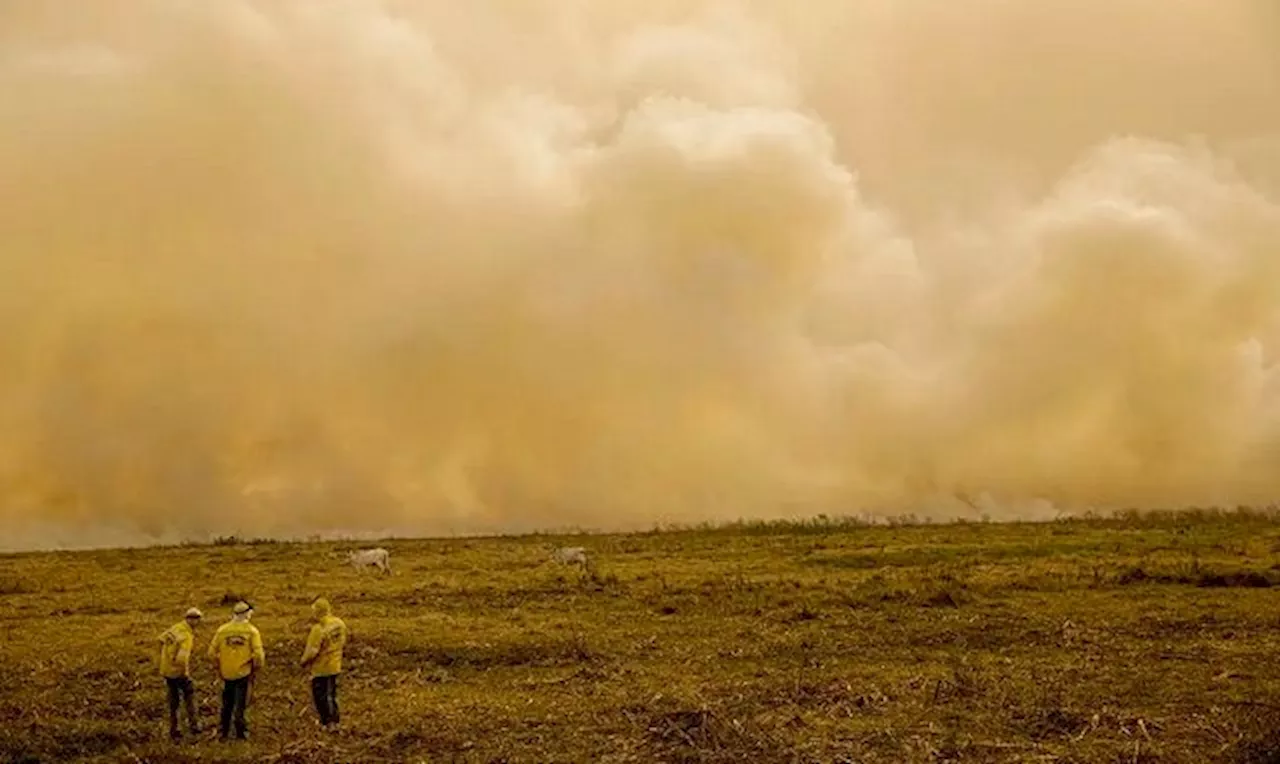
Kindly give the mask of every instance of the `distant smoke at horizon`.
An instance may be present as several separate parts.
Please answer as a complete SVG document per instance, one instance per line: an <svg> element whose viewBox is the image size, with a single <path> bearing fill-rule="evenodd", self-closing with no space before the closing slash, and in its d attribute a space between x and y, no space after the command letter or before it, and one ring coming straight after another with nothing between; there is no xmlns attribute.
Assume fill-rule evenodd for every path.
<svg viewBox="0 0 1280 764"><path fill-rule="evenodd" d="M71 6L30 1L0 5L0 533L10 546L345 532L471 533L868 512L1039 518L1090 507L1265 504L1280 497L1280 7L1269 0L1054 0L941 4L919 0L709 1L451 0L90 0Z"/></svg>

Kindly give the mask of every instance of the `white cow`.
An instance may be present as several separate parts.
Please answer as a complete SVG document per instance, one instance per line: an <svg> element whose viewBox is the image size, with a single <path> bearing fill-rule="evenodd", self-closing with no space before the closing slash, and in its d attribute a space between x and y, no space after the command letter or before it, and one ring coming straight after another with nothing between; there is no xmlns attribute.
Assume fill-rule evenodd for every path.
<svg viewBox="0 0 1280 764"><path fill-rule="evenodd" d="M385 574L390 575L392 571L389 562L389 552L383 548L374 548L350 552L347 559L350 564L358 571L368 567L376 567Z"/></svg>
<svg viewBox="0 0 1280 764"><path fill-rule="evenodd" d="M559 564L568 565L575 565L585 570L589 564L585 548L581 547L563 547L554 549L552 553L552 560Z"/></svg>

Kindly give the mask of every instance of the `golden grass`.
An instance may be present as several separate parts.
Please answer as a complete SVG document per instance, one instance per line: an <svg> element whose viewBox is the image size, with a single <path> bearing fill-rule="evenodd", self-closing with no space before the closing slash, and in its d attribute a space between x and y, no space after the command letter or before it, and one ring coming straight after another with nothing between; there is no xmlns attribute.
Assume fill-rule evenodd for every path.
<svg viewBox="0 0 1280 764"><path fill-rule="evenodd" d="M1024 524L863 526L835 521L749 525L626 535L387 541L396 575L358 574L328 554L353 544L249 543L0 556L0 761L523 762L1242 762L1280 762L1280 632L1273 584L1280 583L1280 524L1271 512L1200 512ZM250 712L250 742L168 742L163 682L155 675L152 640L192 603L207 611L197 651L226 615L231 594L252 599L269 660ZM297 668L311 598L326 594L354 632L340 689L344 730L326 735L316 727L306 678ZM545 562L548 543L586 545L597 562L586 577ZM217 697L211 666L200 660L195 681L207 734L216 727Z"/></svg>

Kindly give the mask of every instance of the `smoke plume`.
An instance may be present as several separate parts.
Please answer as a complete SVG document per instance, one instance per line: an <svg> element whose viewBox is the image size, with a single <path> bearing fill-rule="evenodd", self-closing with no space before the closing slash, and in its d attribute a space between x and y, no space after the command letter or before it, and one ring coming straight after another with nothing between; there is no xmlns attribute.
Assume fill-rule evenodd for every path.
<svg viewBox="0 0 1280 764"><path fill-rule="evenodd" d="M370 531L448 533L856 512L1035 517L1088 508L1273 502L1280 490L1280 11L1273 0L970 0L961 4L914 0L609 0L85 0L72 4L20 0L0 4L0 523L9 547L191 537Z"/></svg>

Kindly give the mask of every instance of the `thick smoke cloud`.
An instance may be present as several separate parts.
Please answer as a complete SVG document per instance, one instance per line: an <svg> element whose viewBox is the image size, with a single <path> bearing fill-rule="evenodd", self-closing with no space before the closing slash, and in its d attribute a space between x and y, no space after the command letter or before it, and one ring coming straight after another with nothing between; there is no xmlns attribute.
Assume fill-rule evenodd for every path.
<svg viewBox="0 0 1280 764"><path fill-rule="evenodd" d="M19 3L0 4L0 527L10 546L252 534L493 531L567 525L621 528L671 521L856 511L1036 517L1094 507L1273 502L1280 486L1280 14L1272 0L1154 0L698 2L535 0L150 0Z"/></svg>

